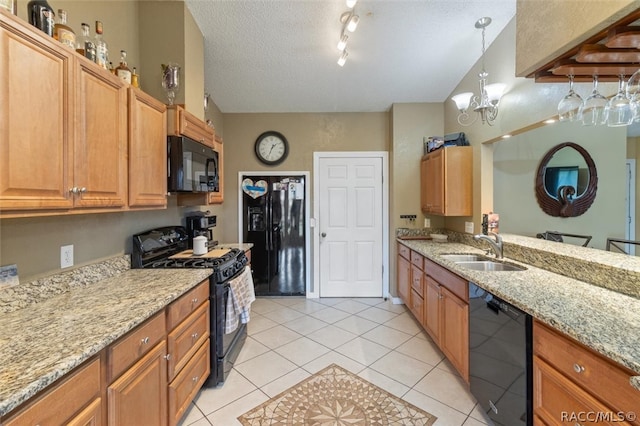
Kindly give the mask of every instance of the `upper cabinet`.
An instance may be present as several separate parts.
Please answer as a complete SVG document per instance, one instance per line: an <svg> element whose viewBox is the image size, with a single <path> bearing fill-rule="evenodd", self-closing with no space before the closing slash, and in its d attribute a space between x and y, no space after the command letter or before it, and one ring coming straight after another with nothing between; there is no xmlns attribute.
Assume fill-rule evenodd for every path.
<svg viewBox="0 0 640 426"><path fill-rule="evenodd" d="M209 126L202 120L198 118L179 105L173 105L168 107L168 135L185 136L204 144L210 147L214 147L214 140L215 132L213 127Z"/></svg>
<svg viewBox="0 0 640 426"><path fill-rule="evenodd" d="M166 208L166 114L164 105L139 91L133 90L120 79L14 16L0 12L0 57L12 59L0 62L0 102L7 107L0 111L0 136L3 140L0 159L0 217L9 217L126 210L130 208Z"/></svg>
<svg viewBox="0 0 640 426"><path fill-rule="evenodd" d="M149 207L167 207L167 176L166 167L167 161L166 136L167 120L166 105L140 90L130 87L129 96L129 206L138 208Z"/></svg>
<svg viewBox="0 0 640 426"><path fill-rule="evenodd" d="M446 216L472 216L472 156L473 148L469 146L453 146L439 149L422 157L421 162L421 208L424 213Z"/></svg>
<svg viewBox="0 0 640 426"><path fill-rule="evenodd" d="M0 57L4 58L0 63L0 123L1 146L0 165L0 210L33 209L67 209L73 207L74 195L69 191L73 184L74 120L73 116L75 53L61 47L54 39L41 35L14 19L9 21L6 14L0 14Z"/></svg>

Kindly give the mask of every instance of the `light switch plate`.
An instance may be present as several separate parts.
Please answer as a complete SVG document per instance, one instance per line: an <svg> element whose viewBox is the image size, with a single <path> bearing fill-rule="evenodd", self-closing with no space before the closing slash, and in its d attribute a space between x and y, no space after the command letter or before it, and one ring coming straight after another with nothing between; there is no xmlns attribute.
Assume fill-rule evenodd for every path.
<svg viewBox="0 0 640 426"><path fill-rule="evenodd" d="M473 234L474 232L474 223L472 222L465 222L465 232L468 233Z"/></svg>
<svg viewBox="0 0 640 426"><path fill-rule="evenodd" d="M67 245L65 246L61 246L60 257L60 268L65 268L72 267L74 263L73 249L73 245Z"/></svg>
<svg viewBox="0 0 640 426"><path fill-rule="evenodd" d="M428 218L424 218L424 227L426 228L430 228L430 219Z"/></svg>

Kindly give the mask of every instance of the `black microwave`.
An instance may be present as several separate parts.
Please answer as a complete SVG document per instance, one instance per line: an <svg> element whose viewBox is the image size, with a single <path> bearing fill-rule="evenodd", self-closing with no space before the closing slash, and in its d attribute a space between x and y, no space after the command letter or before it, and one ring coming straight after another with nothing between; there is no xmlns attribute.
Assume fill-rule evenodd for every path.
<svg viewBox="0 0 640 426"><path fill-rule="evenodd" d="M212 148L189 138L182 136L168 136L167 150L168 154L168 192L219 192L219 153Z"/></svg>

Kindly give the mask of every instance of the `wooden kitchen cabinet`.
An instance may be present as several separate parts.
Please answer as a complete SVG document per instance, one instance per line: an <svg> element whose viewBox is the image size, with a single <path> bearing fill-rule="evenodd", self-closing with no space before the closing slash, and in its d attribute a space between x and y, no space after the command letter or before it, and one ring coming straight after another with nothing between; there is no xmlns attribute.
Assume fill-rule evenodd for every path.
<svg viewBox="0 0 640 426"><path fill-rule="evenodd" d="M145 424L163 426L167 424L167 380L166 357L166 341L163 340L152 349L107 388L108 412L108 424L114 426L135 426Z"/></svg>
<svg viewBox="0 0 640 426"><path fill-rule="evenodd" d="M161 112L164 106L136 89L132 89L120 79L82 56L68 49L20 19L8 14L2 14L0 22L0 56L11 59L0 66L0 103L9 106L0 112L0 136L4 142L0 150L0 217L13 217L113 211L123 211L129 208L166 208L166 116Z"/></svg>
<svg viewBox="0 0 640 426"><path fill-rule="evenodd" d="M397 285L397 294L408 307L410 302L411 274L410 249L402 244L397 243L397 263L396 267Z"/></svg>
<svg viewBox="0 0 640 426"><path fill-rule="evenodd" d="M424 213L446 216L472 216L472 179L473 169L472 158L473 148L469 146L453 146L436 150L422 157L421 162L421 208Z"/></svg>
<svg viewBox="0 0 640 426"><path fill-rule="evenodd" d="M469 326L468 283L462 278L428 259L424 259L425 289L425 298L424 327L465 381L469 382Z"/></svg>
<svg viewBox="0 0 640 426"><path fill-rule="evenodd" d="M87 424L100 425L102 420L102 410L100 378L100 357L95 358L64 378L43 394L7 420L3 425L7 426L59 424L85 425Z"/></svg>
<svg viewBox="0 0 640 426"><path fill-rule="evenodd" d="M74 122L74 92L75 54L41 32L37 32L25 22L7 14L2 14L0 21L0 57L12 59L2 61L0 67L0 129L0 211L67 209L73 207L73 196L69 192L73 182Z"/></svg>
<svg viewBox="0 0 640 426"><path fill-rule="evenodd" d="M209 376L211 367L210 324L209 280L205 280L192 290L167 307L167 321L169 332L167 339L169 356L167 366L168 382L168 422L170 426L176 425L182 417L199 390Z"/></svg>
<svg viewBox="0 0 640 426"><path fill-rule="evenodd" d="M582 422L575 419L564 419L563 413L637 413L640 406L640 391L630 386L629 377L636 373L604 357L569 337L537 321L534 321L533 338L534 366L533 364L534 414L549 426L562 425L572 425ZM615 417L611 419L601 418L598 424L627 425L640 425L640 419L628 419Z"/></svg>
<svg viewBox="0 0 640 426"><path fill-rule="evenodd" d="M127 155L128 144L127 127L127 87L123 81L110 73L105 72L88 59L77 57L76 62L77 74L76 78L75 131L74 166L73 182L70 191L74 195L76 207L124 207L127 203L128 172Z"/></svg>
<svg viewBox="0 0 640 426"><path fill-rule="evenodd" d="M155 207L166 208L167 204L167 141L166 136L167 122L166 105L149 95L136 88L130 87L128 99L129 127L129 186L128 203L130 208L140 208Z"/></svg>
<svg viewBox="0 0 640 426"><path fill-rule="evenodd" d="M172 105L167 107L168 117L168 126L167 130L169 135L184 136L197 141L213 148L214 146L214 138L215 132L213 127L209 126L202 120L190 113L182 105Z"/></svg>

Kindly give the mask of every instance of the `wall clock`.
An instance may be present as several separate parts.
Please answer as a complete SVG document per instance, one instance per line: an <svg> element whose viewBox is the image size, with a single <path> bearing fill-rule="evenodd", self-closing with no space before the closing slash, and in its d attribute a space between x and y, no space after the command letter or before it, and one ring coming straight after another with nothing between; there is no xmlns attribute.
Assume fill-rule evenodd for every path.
<svg viewBox="0 0 640 426"><path fill-rule="evenodd" d="M287 140L281 133L273 131L268 131L263 133L256 139L255 146L255 152L258 160L267 165L276 165L282 163L287 157L289 149L289 145Z"/></svg>

